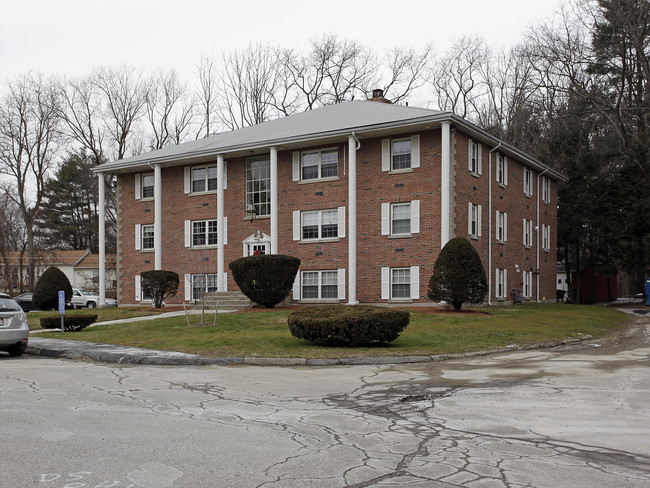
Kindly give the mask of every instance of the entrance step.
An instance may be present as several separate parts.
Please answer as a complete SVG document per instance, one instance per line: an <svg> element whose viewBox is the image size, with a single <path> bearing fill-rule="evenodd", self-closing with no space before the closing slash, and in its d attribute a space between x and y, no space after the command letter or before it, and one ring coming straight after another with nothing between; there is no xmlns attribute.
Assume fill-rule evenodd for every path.
<svg viewBox="0 0 650 488"><path fill-rule="evenodd" d="M204 295L204 301L206 309L212 310L216 307L218 311L235 311L253 307L252 306L252 302L242 293L238 291L231 292L209 292ZM192 308L195 310L199 310L203 307L201 299L194 303Z"/></svg>

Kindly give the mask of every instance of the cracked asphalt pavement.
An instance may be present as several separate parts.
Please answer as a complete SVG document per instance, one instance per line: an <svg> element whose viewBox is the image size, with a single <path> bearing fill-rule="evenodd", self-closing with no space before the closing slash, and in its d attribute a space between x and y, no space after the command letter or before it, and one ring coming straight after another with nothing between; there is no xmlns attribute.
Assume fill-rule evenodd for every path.
<svg viewBox="0 0 650 488"><path fill-rule="evenodd" d="M0 467L0 487L78 488L249 487L271 488L338 487L426 487L629 488L650 486L650 316L639 316L624 335L542 350L518 351L419 364L320 367L200 366L163 366L104 363L37 356L0 357L0 408L2 448Z"/></svg>

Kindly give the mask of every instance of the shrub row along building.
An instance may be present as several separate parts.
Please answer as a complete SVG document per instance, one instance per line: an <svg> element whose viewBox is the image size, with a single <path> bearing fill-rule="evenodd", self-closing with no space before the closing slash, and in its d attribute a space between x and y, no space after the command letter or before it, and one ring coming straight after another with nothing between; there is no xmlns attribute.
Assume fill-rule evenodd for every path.
<svg viewBox="0 0 650 488"><path fill-rule="evenodd" d="M121 305L145 302L140 285L140 272L153 269L173 270L182 277L176 301L193 300L206 291L238 289L226 267L234 259L256 253L288 254L302 259L291 298L293 302L393 303L427 303L428 281L440 249L455 235L469 238L482 258L489 279L488 303L512 300L511 289L520 289L524 299L555 299L557 182L564 177L542 163L451 113L384 103L382 93L375 93L374 99L337 104L105 164L96 169L101 183L105 172L117 175L118 261L118 298ZM100 255L105 242L104 223L100 224ZM103 184L100 184L100 205L104 205Z"/></svg>

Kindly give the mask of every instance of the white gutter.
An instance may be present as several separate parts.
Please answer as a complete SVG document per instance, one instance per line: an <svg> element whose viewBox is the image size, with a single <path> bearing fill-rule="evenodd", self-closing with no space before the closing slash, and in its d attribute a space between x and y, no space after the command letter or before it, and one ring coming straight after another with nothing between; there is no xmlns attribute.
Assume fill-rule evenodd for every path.
<svg viewBox="0 0 650 488"><path fill-rule="evenodd" d="M359 141L354 132L348 136L349 160L348 185L348 291L348 305L354 305L359 303L356 296L357 254L357 175L356 152L360 145Z"/></svg>
<svg viewBox="0 0 650 488"><path fill-rule="evenodd" d="M451 189L452 185L451 180L451 128L448 122L441 123L441 239L440 248L442 249L450 239L451 217Z"/></svg>

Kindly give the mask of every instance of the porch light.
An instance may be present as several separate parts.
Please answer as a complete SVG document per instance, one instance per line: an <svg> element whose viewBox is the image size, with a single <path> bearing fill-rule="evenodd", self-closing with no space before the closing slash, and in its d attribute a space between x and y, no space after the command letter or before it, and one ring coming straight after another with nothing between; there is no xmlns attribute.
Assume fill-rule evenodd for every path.
<svg viewBox="0 0 650 488"><path fill-rule="evenodd" d="M258 211L255 205L251 204L248 204L246 208L246 218L250 220L250 222L252 222L258 214Z"/></svg>

